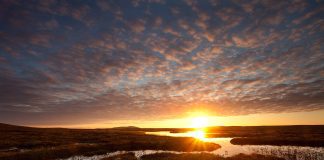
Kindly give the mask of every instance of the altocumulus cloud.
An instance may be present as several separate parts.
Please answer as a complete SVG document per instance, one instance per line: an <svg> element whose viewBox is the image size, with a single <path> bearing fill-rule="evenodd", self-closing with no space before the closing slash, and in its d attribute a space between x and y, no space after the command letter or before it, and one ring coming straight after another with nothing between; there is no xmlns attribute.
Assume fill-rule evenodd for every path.
<svg viewBox="0 0 324 160"><path fill-rule="evenodd" d="M323 44L324 40L323 1L318 0L268 1L212 0L198 1L149 0L129 1L123 0L99 1L62 1L58 0L20 1L0 1L0 121L22 123L27 121L35 123L57 123L80 119L87 121L143 118L148 119L153 117L168 118L179 116L199 106L210 111L213 115L241 115L259 113L272 113L319 110L324 108L324 63Z"/></svg>

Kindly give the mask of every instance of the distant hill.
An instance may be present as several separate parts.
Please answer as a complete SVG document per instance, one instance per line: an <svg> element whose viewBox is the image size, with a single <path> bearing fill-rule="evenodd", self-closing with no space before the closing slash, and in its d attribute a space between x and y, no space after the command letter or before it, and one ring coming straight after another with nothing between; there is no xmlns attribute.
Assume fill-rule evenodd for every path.
<svg viewBox="0 0 324 160"><path fill-rule="evenodd" d="M123 126L119 127L115 127L111 129L122 130L138 130L141 128L134 126Z"/></svg>
<svg viewBox="0 0 324 160"><path fill-rule="evenodd" d="M30 130L52 130L56 129L63 130L67 129L76 130L84 130L82 129L78 129L64 128L42 128L32 127L24 126L14 125L2 123L0 123L0 131L13 131ZM137 130L141 129L141 128L134 126L120 126L122 127L106 128L97 128L100 129L107 129L124 130ZM85 130L90 130L88 129L84 129Z"/></svg>
<svg viewBox="0 0 324 160"><path fill-rule="evenodd" d="M33 129L37 129L35 128L23 126L14 125L2 123L0 123L0 131L11 130L24 130Z"/></svg>

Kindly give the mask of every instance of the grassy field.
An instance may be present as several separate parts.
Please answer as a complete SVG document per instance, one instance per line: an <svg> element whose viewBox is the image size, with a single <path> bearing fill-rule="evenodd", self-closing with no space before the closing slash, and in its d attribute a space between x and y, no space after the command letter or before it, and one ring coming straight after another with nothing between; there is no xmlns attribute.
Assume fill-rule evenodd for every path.
<svg viewBox="0 0 324 160"><path fill-rule="evenodd" d="M187 138L145 135L144 132L138 131L133 131L122 129L121 130L115 129L63 129L57 128L47 129L23 127L12 126L10 125L1 124L0 129L0 159L9 159L37 160L61 158L67 158L74 155L93 155L122 150L128 151L135 150L161 150L184 151L209 151L217 149L221 147L218 144L202 142L193 138Z"/></svg>
<svg viewBox="0 0 324 160"><path fill-rule="evenodd" d="M315 138L309 137L305 138L301 137L250 137L246 138L234 138L230 141L232 144L239 145L272 145L283 146L281 145L288 146L304 146L319 147L323 147L324 145L324 139Z"/></svg>
<svg viewBox="0 0 324 160"><path fill-rule="evenodd" d="M249 155L240 154L232 157L223 157L211 154L206 153L192 154L187 153L185 154L181 154L163 153L159 153L155 154L147 155L141 157L141 160L283 160L285 159L268 156L259 155L255 154ZM131 153L127 153L125 154L119 155L112 157L101 159L104 160L136 160L136 157Z"/></svg>
<svg viewBox="0 0 324 160"><path fill-rule="evenodd" d="M193 129L170 129L164 128L160 129L128 127L124 128L100 129L75 129L53 128L41 128L23 127L4 124L0 124L0 160L46 160L60 158L66 158L77 155L84 155L88 156L104 154L108 152L118 151L151 150L189 151L211 151L220 148L218 144L203 142L193 138L145 135L145 131L159 131L182 132L188 131ZM242 137L232 139L231 143L236 144L259 144L282 145L317 146L324 146L324 126L279 126L272 127L268 127L212 127L207 129L208 132L207 137ZM185 159L192 156L194 160L195 155L186 155L157 154L161 159ZM153 155L148 155L143 157L151 160ZM131 159L132 155L120 155L127 156ZM213 155L203 155L207 158ZM244 158L245 155L239 155ZM256 157L261 155L252 155ZM270 157L261 157L265 159ZM220 159L223 157L215 157Z"/></svg>
<svg viewBox="0 0 324 160"><path fill-rule="evenodd" d="M114 156L108 158L104 158L100 160L139 160L135 157L134 153L124 153L126 154L122 154Z"/></svg>
<svg viewBox="0 0 324 160"><path fill-rule="evenodd" d="M216 155L206 153L194 154L178 154L160 153L162 154L158 154L146 155L140 158L143 160L285 160L283 159L269 156L257 155L258 154L248 155L241 154L231 157L223 157Z"/></svg>

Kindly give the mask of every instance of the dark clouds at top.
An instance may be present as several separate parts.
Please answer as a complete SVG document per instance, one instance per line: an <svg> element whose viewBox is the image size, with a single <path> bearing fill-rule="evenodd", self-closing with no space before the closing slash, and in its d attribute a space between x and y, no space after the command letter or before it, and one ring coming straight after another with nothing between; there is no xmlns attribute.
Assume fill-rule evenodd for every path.
<svg viewBox="0 0 324 160"><path fill-rule="evenodd" d="M291 1L283 0L278 1L266 0L261 1L219 0L186 1L162 0L68 1L50 0L28 1L0 0L0 120L4 122L25 123L65 123L78 120L89 121L146 118L170 118L179 116L198 107L209 111L214 115L239 115L259 113L271 113L305 111L324 109L324 56L323 51L324 9L323 0L312 1L300 0Z"/></svg>

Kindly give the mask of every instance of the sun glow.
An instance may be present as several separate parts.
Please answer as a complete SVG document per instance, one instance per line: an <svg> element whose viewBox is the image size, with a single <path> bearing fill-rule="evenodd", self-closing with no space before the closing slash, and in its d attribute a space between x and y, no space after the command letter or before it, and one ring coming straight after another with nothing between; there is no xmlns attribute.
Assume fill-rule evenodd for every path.
<svg viewBox="0 0 324 160"><path fill-rule="evenodd" d="M190 135L190 136L200 140L205 140L205 136L206 136L205 132L205 128L209 125L208 122L208 117L200 114L198 115L194 116L196 117L191 118L191 127L196 129L188 134Z"/></svg>
<svg viewBox="0 0 324 160"><path fill-rule="evenodd" d="M192 118L192 127L195 128L204 128L208 126L208 118L206 117L194 117L196 118Z"/></svg>
<svg viewBox="0 0 324 160"><path fill-rule="evenodd" d="M189 135L190 136L200 140L204 140L205 138L205 131L203 130L195 130L197 131L193 131L188 133Z"/></svg>

